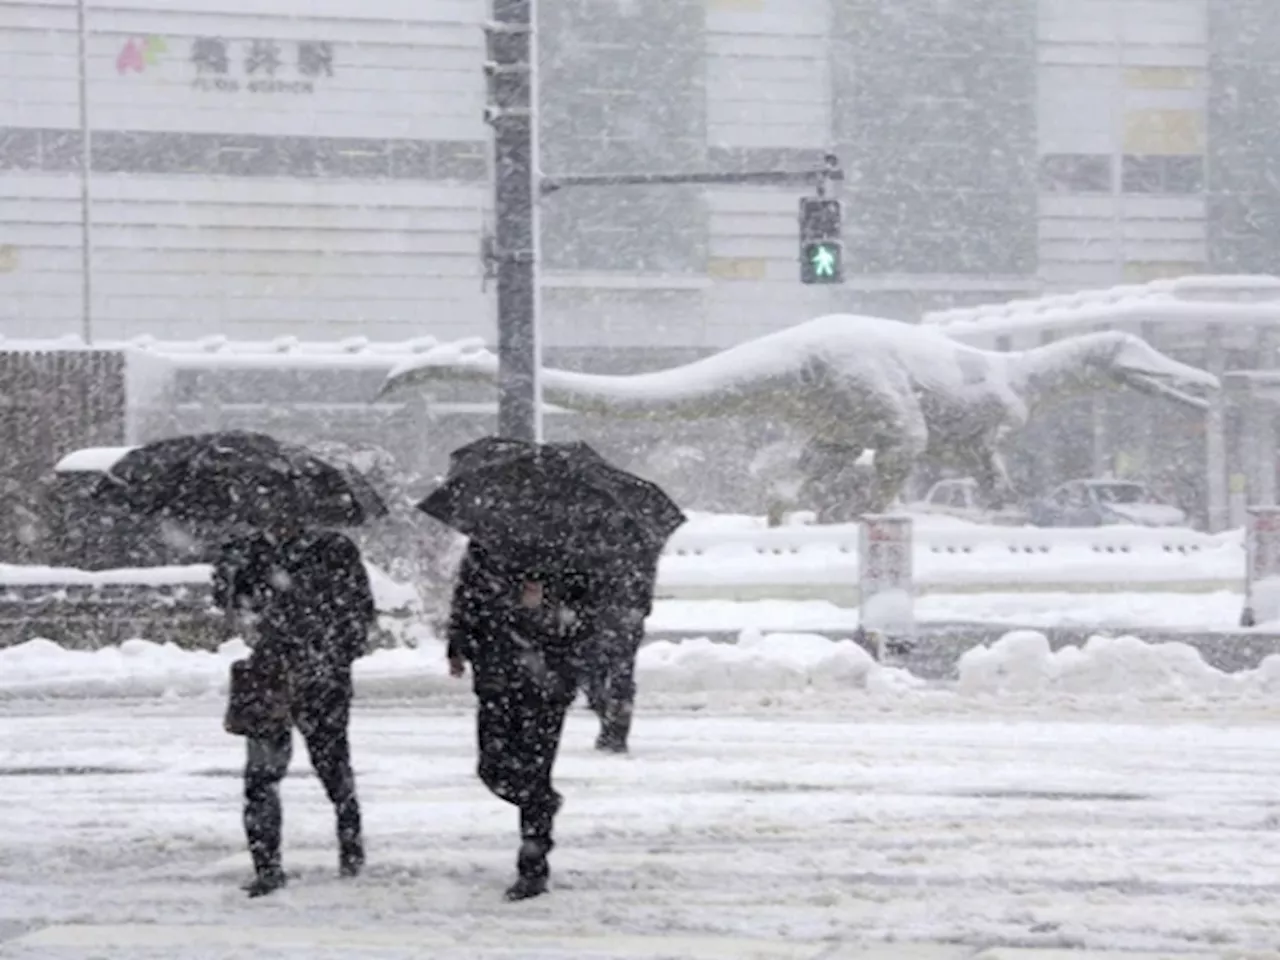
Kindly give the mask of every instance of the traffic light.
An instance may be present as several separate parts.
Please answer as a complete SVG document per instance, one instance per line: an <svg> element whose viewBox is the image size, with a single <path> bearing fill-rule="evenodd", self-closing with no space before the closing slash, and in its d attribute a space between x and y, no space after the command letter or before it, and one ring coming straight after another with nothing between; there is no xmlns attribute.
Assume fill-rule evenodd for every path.
<svg viewBox="0 0 1280 960"><path fill-rule="evenodd" d="M801 279L803 284L827 284L843 282L843 246L841 238L842 209L840 200L817 197L803 197L800 203L800 235Z"/></svg>
<svg viewBox="0 0 1280 960"><path fill-rule="evenodd" d="M843 279L842 262L842 247L840 241L818 241L803 244L803 254L802 279L804 283L837 283Z"/></svg>

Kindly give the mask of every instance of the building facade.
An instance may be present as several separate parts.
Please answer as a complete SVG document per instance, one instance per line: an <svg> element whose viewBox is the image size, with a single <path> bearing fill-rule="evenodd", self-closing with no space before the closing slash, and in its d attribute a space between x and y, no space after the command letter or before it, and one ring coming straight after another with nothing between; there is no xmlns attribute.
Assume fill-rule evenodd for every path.
<svg viewBox="0 0 1280 960"><path fill-rule="evenodd" d="M631 0L543 0L540 13L541 158L546 173L692 169L728 171L814 164L830 149L843 160L848 283L832 289L798 283L796 188L579 188L546 199L542 212L544 342L552 358L641 365L719 348L831 309L916 319L925 310L1212 270L1277 272L1279 217L1265 113L1275 101L1271 51L1280 51L1280 20L1263 0ZM0 335L14 339L89 332L101 341L131 335L404 339L416 335L493 337L493 300L478 257L488 212L489 128L483 123L483 0L84 0L86 89L81 114L77 0L0 0Z"/></svg>

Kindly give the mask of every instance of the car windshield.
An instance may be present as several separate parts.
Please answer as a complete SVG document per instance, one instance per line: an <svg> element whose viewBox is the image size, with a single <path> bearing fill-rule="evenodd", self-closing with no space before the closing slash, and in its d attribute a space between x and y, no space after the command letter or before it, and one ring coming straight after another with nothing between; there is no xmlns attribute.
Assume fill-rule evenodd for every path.
<svg viewBox="0 0 1280 960"><path fill-rule="evenodd" d="M1143 486L1136 484L1106 484L1108 485L1094 485L1095 494L1099 502L1111 504L1139 504L1149 502L1147 491Z"/></svg>

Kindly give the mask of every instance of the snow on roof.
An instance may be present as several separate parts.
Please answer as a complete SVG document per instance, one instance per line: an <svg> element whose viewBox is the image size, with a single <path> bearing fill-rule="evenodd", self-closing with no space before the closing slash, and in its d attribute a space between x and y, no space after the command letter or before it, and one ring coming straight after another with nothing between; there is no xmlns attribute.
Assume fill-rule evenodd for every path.
<svg viewBox="0 0 1280 960"><path fill-rule="evenodd" d="M106 472L135 447L101 447L85 448L71 452L58 461L54 469L56 473L89 472Z"/></svg>
<svg viewBox="0 0 1280 960"><path fill-rule="evenodd" d="M1243 321L1280 325L1280 277L1223 275L1219 276L1190 276L1033 299L1020 299L1003 303L925 313L921 323L936 327L951 335L1011 333L1026 330L1079 327L1110 323L1171 322L1230 323Z"/></svg>
<svg viewBox="0 0 1280 960"><path fill-rule="evenodd" d="M388 369L414 355L441 350L473 351L484 347L483 338L473 337L451 342L428 336L401 341L374 342L362 337L328 341L302 341L293 336L261 341L235 341L221 335L186 341L168 341L146 336L116 341L97 341L87 346L79 336L69 336L47 340L33 340L0 338L0 350L25 351L123 350L139 353L180 366L188 365L203 368L218 366L244 367L267 366L275 368L340 366Z"/></svg>
<svg viewBox="0 0 1280 960"><path fill-rule="evenodd" d="M1039 298L928 312L920 322L951 336L1012 333L1020 331L1124 323L1193 322L1211 324L1247 322L1280 325L1280 277L1264 275L1189 276ZM222 334L188 341L167 341L148 336L86 344L76 335L46 340L0 339L0 350L27 351L128 350L178 366L207 367L360 367L390 371L419 366L483 364L489 356L482 337L443 341L429 335L401 341L374 342L360 336L330 341L300 341L296 336L254 341L232 341Z"/></svg>

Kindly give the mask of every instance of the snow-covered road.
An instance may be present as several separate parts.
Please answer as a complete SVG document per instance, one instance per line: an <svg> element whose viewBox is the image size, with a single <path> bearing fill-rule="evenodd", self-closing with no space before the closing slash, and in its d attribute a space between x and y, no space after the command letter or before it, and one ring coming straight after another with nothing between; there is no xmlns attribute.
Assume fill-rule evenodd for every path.
<svg viewBox="0 0 1280 960"><path fill-rule="evenodd" d="M1237 713L1219 703L1192 721L1175 709L1126 722L1059 708L996 714L969 707L923 713L852 697L848 706L743 704L743 710L645 712L639 719L631 758L602 757L590 750L595 722L582 710L571 716L558 779L567 797L553 861L553 895L518 906L500 900L513 868L515 816L474 781L471 716L455 706L365 704L358 709L354 738L370 848L368 873L353 883L336 879L330 812L299 748L286 788L286 864L296 875L288 891L251 903L236 888L249 871L238 821L240 742L221 733L216 701L9 705L0 729L0 957L192 958L277 956L405 958L844 957L866 940L1207 951L1280 945L1280 727L1265 712Z"/></svg>

